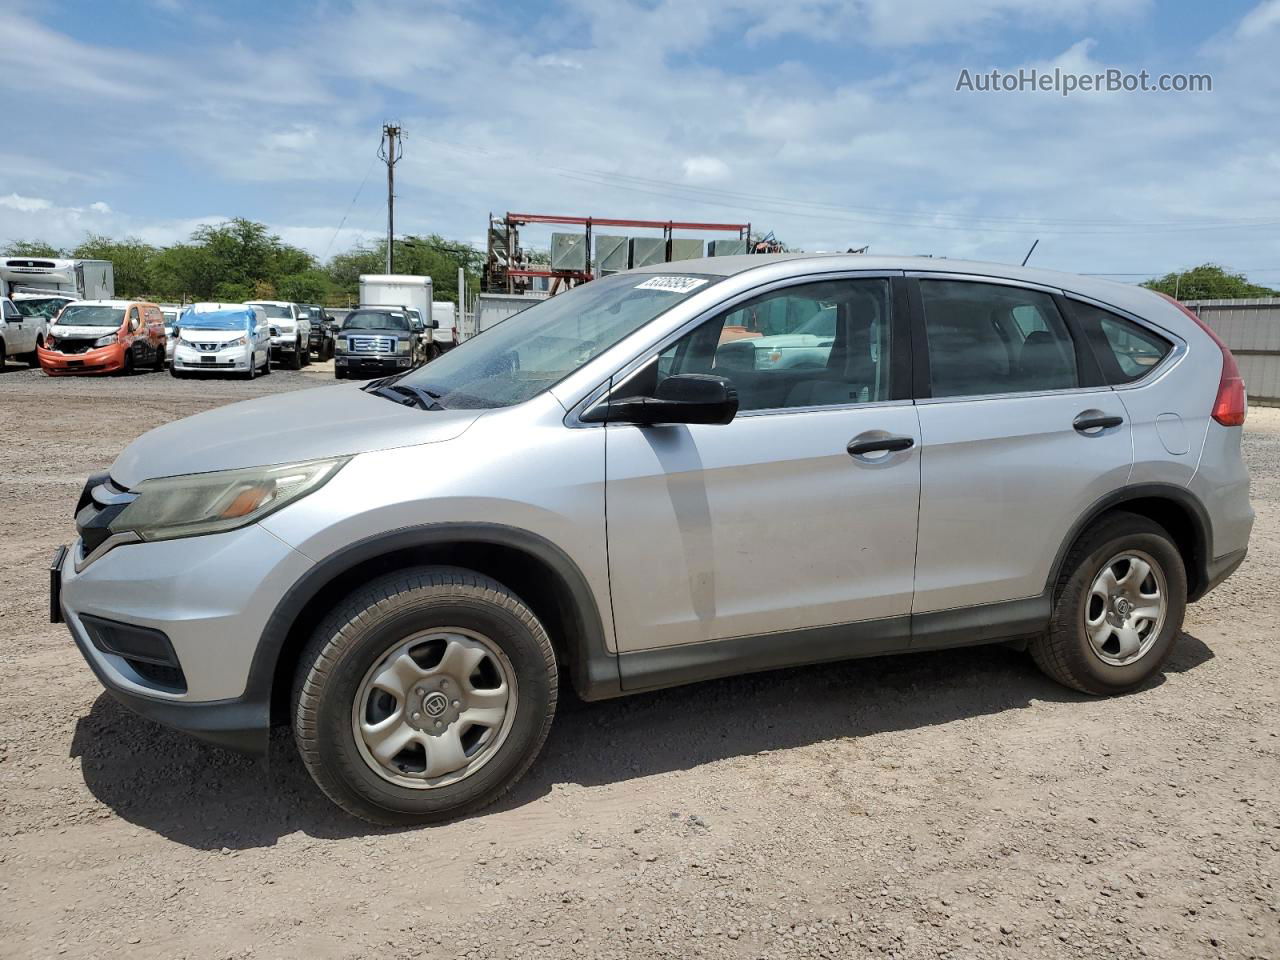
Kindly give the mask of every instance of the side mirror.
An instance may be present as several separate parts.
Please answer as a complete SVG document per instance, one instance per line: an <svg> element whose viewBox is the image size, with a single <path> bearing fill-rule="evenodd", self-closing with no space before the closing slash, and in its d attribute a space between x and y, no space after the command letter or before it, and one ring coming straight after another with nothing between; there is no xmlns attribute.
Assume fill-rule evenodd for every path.
<svg viewBox="0 0 1280 960"><path fill-rule="evenodd" d="M589 411L583 419L589 422L631 423L641 425L676 424L699 424L724 425L732 421L738 411L739 400L736 388L724 377L696 374L683 374L668 377L660 381L653 397L632 397L610 402Z"/></svg>
<svg viewBox="0 0 1280 960"><path fill-rule="evenodd" d="M433 317L428 322L428 327L431 329L439 329L439 321Z"/></svg>

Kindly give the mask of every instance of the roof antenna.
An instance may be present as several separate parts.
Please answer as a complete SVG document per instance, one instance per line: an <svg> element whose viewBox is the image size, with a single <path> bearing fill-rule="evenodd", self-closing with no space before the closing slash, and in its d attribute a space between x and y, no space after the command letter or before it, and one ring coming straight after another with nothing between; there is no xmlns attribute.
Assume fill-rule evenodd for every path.
<svg viewBox="0 0 1280 960"><path fill-rule="evenodd" d="M1021 266L1025 266L1036 248L1040 239L1037 238L1033 243L1027 253L1022 262Z"/></svg>

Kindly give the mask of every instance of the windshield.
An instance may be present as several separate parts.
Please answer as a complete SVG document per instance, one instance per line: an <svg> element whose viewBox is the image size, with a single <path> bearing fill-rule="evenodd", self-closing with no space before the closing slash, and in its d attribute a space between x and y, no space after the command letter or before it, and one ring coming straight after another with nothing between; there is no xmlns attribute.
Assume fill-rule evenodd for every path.
<svg viewBox="0 0 1280 960"><path fill-rule="evenodd" d="M63 326L119 327L122 323L125 312L124 308L104 305L82 305L73 303L67 306L58 317L57 324Z"/></svg>
<svg viewBox="0 0 1280 960"><path fill-rule="evenodd" d="M350 330L390 329L405 331L409 330L409 322L404 312L356 310L347 316L342 325L343 331Z"/></svg>
<svg viewBox="0 0 1280 960"><path fill-rule="evenodd" d="M243 330L252 331L255 326L253 314L243 309L212 312L186 311L181 318L180 325L182 330L231 331Z"/></svg>
<svg viewBox="0 0 1280 960"><path fill-rule="evenodd" d="M429 391L442 407L486 409L520 404L543 392L632 333L719 278L688 275L662 275L625 273L602 278L534 304L402 378L399 383Z"/></svg>
<svg viewBox="0 0 1280 960"><path fill-rule="evenodd" d="M257 303L249 304L263 309L267 317L273 319L293 319L292 314L289 307L280 305Z"/></svg>
<svg viewBox="0 0 1280 960"><path fill-rule="evenodd" d="M62 298L21 298L13 301L19 313L25 316L35 317L52 318L70 301Z"/></svg>

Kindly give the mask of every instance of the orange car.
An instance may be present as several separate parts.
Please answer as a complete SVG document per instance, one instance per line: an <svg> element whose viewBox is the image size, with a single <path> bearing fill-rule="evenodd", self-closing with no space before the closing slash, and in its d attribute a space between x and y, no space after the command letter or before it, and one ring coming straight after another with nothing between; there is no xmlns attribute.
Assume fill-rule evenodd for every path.
<svg viewBox="0 0 1280 960"><path fill-rule="evenodd" d="M40 366L50 376L81 373L131 372L136 369L149 368L162 371L165 365L166 345L163 316L159 307L152 303L122 300L83 300L69 303L49 326L45 342L37 351Z"/></svg>

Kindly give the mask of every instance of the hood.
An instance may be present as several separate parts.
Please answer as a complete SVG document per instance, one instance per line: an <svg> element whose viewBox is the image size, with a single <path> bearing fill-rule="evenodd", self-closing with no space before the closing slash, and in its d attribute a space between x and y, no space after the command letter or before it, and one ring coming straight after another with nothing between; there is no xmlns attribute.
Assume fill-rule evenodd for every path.
<svg viewBox="0 0 1280 960"><path fill-rule="evenodd" d="M179 326L178 331L179 336L191 342L214 343L219 343L240 338L252 332L244 328L236 330L218 329L205 329L197 327Z"/></svg>
<svg viewBox="0 0 1280 960"><path fill-rule="evenodd" d="M345 384L262 397L221 407L161 426L139 437L120 454L109 472L114 482L131 489L144 480L160 477L303 461L450 440L460 435L485 412L476 410L428 411L400 404L362 391L358 386Z"/></svg>
<svg viewBox="0 0 1280 960"><path fill-rule="evenodd" d="M113 334L119 334L120 326L105 327L83 326L77 326L54 324L48 328L49 335L60 338L89 338L96 339Z"/></svg>

